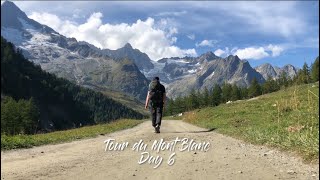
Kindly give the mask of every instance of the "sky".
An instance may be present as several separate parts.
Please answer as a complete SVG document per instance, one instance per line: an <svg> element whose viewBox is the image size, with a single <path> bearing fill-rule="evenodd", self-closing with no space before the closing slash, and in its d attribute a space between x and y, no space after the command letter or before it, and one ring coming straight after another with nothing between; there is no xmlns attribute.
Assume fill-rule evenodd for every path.
<svg viewBox="0 0 320 180"><path fill-rule="evenodd" d="M223 57L230 55L238 55L240 59L247 59L253 67L266 63L281 67L289 63L300 68L305 61L310 65L319 54L319 1L196 1L66 1L12 1L31 18L41 23L49 26L61 34L70 37L74 37L79 41L86 41L100 48L117 49L129 43L135 48L147 54L153 61L166 57L198 56L206 52L211 51L217 55Z"/></svg>

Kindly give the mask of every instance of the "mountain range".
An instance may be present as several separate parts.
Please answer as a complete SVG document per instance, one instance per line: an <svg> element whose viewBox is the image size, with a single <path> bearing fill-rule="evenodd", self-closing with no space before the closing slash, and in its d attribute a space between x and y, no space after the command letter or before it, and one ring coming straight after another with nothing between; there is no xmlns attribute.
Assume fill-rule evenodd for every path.
<svg viewBox="0 0 320 180"><path fill-rule="evenodd" d="M41 24L31 19L13 3L9 1L5 1L1 6L1 35L6 39L14 44L22 50L25 57L37 64L39 64L43 70L72 81L80 85L92 88L99 87L125 92L139 99L143 99L147 92L148 80L140 71L134 62L128 58L113 58L108 56L106 52L101 50L86 42L79 42L74 38L68 38L60 34L49 27Z"/></svg>
<svg viewBox="0 0 320 180"><path fill-rule="evenodd" d="M299 69L295 67L292 65L288 64L281 68L280 68L276 66L272 66L271 64L267 63L261 65L256 67L255 70L261 74L265 78L263 79L267 79L269 76L273 79L275 79L279 78L282 73L286 73L288 77L293 78L297 73Z"/></svg>
<svg viewBox="0 0 320 180"><path fill-rule="evenodd" d="M13 3L9 1L5 1L1 6L1 35L21 49L26 57L35 63L40 65L43 70L72 81L82 86L97 89L108 89L125 93L143 101L146 95L148 84L153 76L159 76L162 82L166 86L168 96L172 98L185 95L193 89L199 89L210 88L215 84L229 83L236 84L240 86L249 86L254 77L262 84L269 76L276 79L282 72L286 72L292 78L297 72L297 68L291 65L287 65L281 68L275 67L269 64L265 64L254 68L251 67L248 61L239 59L239 57L231 55L225 58L219 57L210 51L197 57L180 57L165 58L155 61L151 60L148 55L133 47L128 43L123 47L116 50L104 49L100 49L86 42L80 42L73 38L68 38L60 34L49 27L41 24L31 19Z"/></svg>

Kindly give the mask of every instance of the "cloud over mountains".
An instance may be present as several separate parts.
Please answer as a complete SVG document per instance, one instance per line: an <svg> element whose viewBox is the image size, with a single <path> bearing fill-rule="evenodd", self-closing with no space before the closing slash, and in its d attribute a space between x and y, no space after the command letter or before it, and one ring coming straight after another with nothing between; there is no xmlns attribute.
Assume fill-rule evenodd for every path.
<svg viewBox="0 0 320 180"><path fill-rule="evenodd" d="M151 59L156 60L165 57L172 57L195 56L197 55L195 49L182 49L173 44L177 41L177 37L173 36L179 31L175 28L167 26L167 20L163 19L157 23L153 18L148 17L145 21L138 19L135 23L129 24L125 23L117 24L102 23L103 14L99 12L94 13L89 17L85 23L80 24L67 20L63 20L54 14L33 12L29 17L41 23L49 26L63 35L70 37L74 37L78 40L82 41L86 41L102 49L108 48L114 50L124 46L126 43L130 43L134 47L146 53Z"/></svg>

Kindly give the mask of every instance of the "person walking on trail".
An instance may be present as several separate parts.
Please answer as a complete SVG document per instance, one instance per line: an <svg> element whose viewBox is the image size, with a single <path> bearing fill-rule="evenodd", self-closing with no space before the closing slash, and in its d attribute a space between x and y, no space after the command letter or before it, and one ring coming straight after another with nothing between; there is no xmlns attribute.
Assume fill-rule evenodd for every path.
<svg viewBox="0 0 320 180"><path fill-rule="evenodd" d="M152 125L155 129L155 133L160 133L160 129L162 117L163 110L165 103L166 97L166 93L165 88L160 82L159 77L154 77L150 84L149 83L149 88L147 96L145 105L145 109L149 108L147 107L149 106L151 114Z"/></svg>

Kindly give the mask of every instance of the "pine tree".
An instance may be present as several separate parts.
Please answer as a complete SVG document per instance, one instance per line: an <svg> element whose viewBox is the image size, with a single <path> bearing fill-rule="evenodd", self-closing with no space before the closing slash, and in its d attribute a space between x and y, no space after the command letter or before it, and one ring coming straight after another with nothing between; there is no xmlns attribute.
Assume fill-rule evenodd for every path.
<svg viewBox="0 0 320 180"><path fill-rule="evenodd" d="M200 104L199 103L199 97L198 99L199 95L198 95L199 93L197 92L193 89L192 89L190 94L190 98L191 108L194 109L198 108Z"/></svg>
<svg viewBox="0 0 320 180"><path fill-rule="evenodd" d="M181 96L178 96L174 101L174 108L173 106L174 112L173 110L174 114L176 114L182 112L186 109L190 110L189 108L193 107L192 106L191 102L189 106L189 100L188 102L189 98L187 97L185 97L185 101Z"/></svg>
<svg viewBox="0 0 320 180"><path fill-rule="evenodd" d="M227 101L231 100L232 86L230 84L226 83L224 83L221 89L222 89L222 100L223 102L227 102Z"/></svg>
<svg viewBox="0 0 320 180"><path fill-rule="evenodd" d="M289 83L288 77L286 72L284 70L283 73L282 71L278 80L279 81L279 85L283 87L288 87Z"/></svg>
<svg viewBox="0 0 320 180"><path fill-rule="evenodd" d="M313 64L312 63L311 70L311 78L313 82L315 82L319 81L319 58L318 56Z"/></svg>
<svg viewBox="0 0 320 180"><path fill-rule="evenodd" d="M235 83L234 85L233 83L232 87L231 96L231 100L234 101L241 99L241 94L240 90Z"/></svg>
<svg viewBox="0 0 320 180"><path fill-rule="evenodd" d="M222 90L218 84L215 84L212 90L212 97L211 104L212 106L216 106L220 104L222 101Z"/></svg>
<svg viewBox="0 0 320 180"><path fill-rule="evenodd" d="M209 106L210 102L210 93L207 87L205 87L202 98L203 100L202 99L203 105L204 107Z"/></svg>
<svg viewBox="0 0 320 180"><path fill-rule="evenodd" d="M261 87L256 78L255 77L252 81L250 86L249 87L248 91L248 95L250 98L258 96L262 94Z"/></svg>
<svg viewBox="0 0 320 180"><path fill-rule="evenodd" d="M169 99L168 97L167 101L164 114L167 115L173 115L174 111L173 113L174 101L173 99Z"/></svg>
<svg viewBox="0 0 320 180"><path fill-rule="evenodd" d="M297 79L297 83L300 84L306 84L310 82L310 73L309 68L306 62L305 62L301 70L299 70Z"/></svg>
<svg viewBox="0 0 320 180"><path fill-rule="evenodd" d="M243 87L241 88L240 89L241 99L245 99L248 98L248 88L247 87Z"/></svg>

